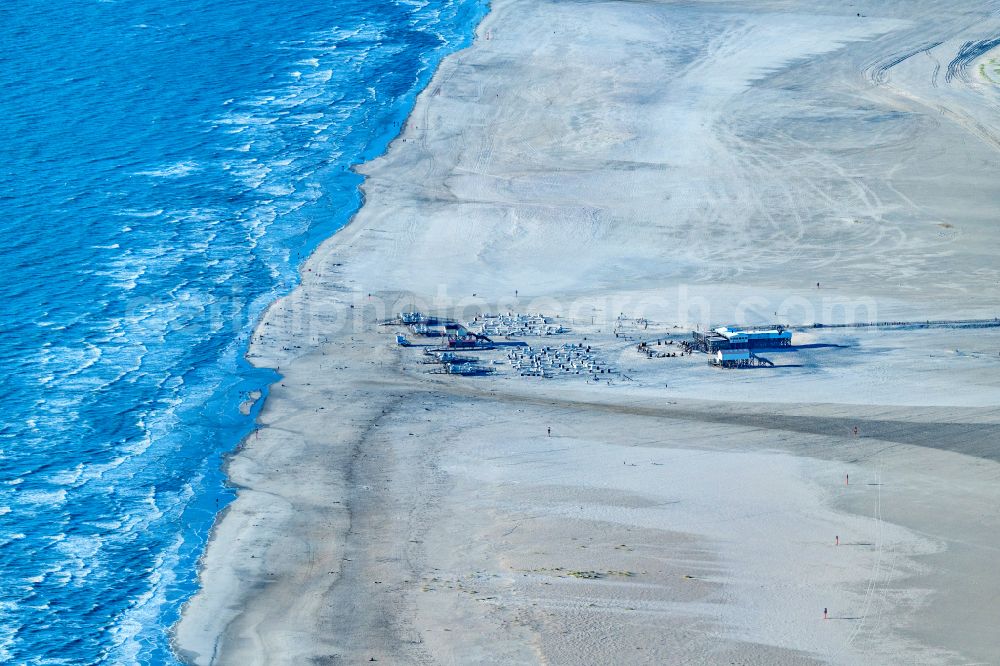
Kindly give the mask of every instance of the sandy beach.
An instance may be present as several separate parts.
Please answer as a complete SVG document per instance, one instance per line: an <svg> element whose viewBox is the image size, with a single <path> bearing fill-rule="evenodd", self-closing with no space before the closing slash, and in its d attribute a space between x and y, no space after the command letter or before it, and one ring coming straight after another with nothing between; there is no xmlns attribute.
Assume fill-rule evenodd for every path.
<svg viewBox="0 0 1000 666"><path fill-rule="evenodd" d="M201 590L187 605L173 637L177 654L192 664L416 663L980 664L1000 662L996 533L1000 526L1000 327L811 328L814 323L988 319L1000 316L1000 235L994 205L1000 198L1000 52L991 41L1000 30L995 8L972 2L676 2L495 0L471 47L446 58L387 154L363 166L365 203L351 224L324 243L303 267L301 286L268 309L247 357L280 373L259 417L260 427L229 459L225 469L239 496L220 518L202 561ZM561 332L526 345L576 345L612 375L529 377L512 370L513 345L487 352L488 376L433 374L422 346L397 346L406 329L381 323L412 309L466 323L497 312L543 313ZM792 326L794 348L769 355L775 368L711 369L702 354L650 358L637 345L648 340L664 351L711 325L764 323Z"/></svg>

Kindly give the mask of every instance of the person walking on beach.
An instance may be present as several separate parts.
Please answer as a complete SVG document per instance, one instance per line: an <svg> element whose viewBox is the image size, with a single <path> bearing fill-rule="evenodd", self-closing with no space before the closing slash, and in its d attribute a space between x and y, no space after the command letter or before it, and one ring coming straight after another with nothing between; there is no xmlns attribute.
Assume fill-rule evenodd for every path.
<svg viewBox="0 0 1000 666"><path fill-rule="evenodd" d="M551 437L551 427L547 427L547 436Z"/></svg>

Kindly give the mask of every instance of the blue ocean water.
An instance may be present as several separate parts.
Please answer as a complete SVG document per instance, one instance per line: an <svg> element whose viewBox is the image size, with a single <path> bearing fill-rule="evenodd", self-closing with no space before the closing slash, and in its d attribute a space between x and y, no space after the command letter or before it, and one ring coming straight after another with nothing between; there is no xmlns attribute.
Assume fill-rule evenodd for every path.
<svg viewBox="0 0 1000 666"><path fill-rule="evenodd" d="M220 470L221 458L253 425L237 408L247 394L274 381L271 373L251 369L242 359L250 329L261 309L296 282L296 267L315 245L345 223L359 205L359 178L348 167L382 153L442 56L467 44L486 9L486 0L61 0L21 0L0 5L0 113L0 364L4 413L0 422L0 662L41 664L172 663L168 630L196 583L196 565L215 515L232 497Z"/></svg>

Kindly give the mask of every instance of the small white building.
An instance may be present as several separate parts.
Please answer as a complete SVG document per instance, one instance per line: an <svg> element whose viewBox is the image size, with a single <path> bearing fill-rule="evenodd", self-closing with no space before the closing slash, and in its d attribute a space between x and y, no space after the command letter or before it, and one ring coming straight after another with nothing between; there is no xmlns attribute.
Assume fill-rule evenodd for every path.
<svg viewBox="0 0 1000 666"><path fill-rule="evenodd" d="M712 365L724 367L735 367L747 365L751 362L752 355L749 349L729 349L725 350L717 350L712 361Z"/></svg>

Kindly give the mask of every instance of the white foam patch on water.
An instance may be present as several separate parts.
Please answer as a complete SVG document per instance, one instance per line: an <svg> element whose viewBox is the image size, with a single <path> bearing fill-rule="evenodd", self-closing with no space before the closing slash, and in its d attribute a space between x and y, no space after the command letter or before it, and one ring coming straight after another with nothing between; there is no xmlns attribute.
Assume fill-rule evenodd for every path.
<svg viewBox="0 0 1000 666"><path fill-rule="evenodd" d="M79 463L71 468L52 473L49 477L49 482L55 485L63 485L72 486L77 484L83 473L84 467L83 463Z"/></svg>
<svg viewBox="0 0 1000 666"><path fill-rule="evenodd" d="M153 443L153 439L147 431L140 439L126 446L122 446L122 451L132 456L140 456L148 450ZM119 464L125 462L126 458L118 458Z"/></svg>
<svg viewBox="0 0 1000 666"><path fill-rule="evenodd" d="M239 178L251 189L258 189L264 184L271 171L269 167L254 160L249 160L233 169L232 173Z"/></svg>
<svg viewBox="0 0 1000 666"><path fill-rule="evenodd" d="M95 390L104 384L104 380L94 373L84 374L98 364L103 355L102 349L89 341L83 341L77 346L58 346L48 343L39 350L34 360L44 373L38 375L38 382L44 386L57 385L65 392L60 398L51 398L45 401L45 406L50 409L57 407L61 403L64 408L77 403L85 396L86 391Z"/></svg>
<svg viewBox="0 0 1000 666"><path fill-rule="evenodd" d="M103 345L101 370L103 374L102 382L99 388L107 388L135 374L142 367L142 360L148 350L143 344L127 344L123 342L126 336L124 330L111 338ZM111 345L112 340L117 341Z"/></svg>
<svg viewBox="0 0 1000 666"><path fill-rule="evenodd" d="M275 196L285 196L295 193L295 188L290 184L284 184L276 183L276 184L264 186L258 186L258 189L263 193Z"/></svg>
<svg viewBox="0 0 1000 666"><path fill-rule="evenodd" d="M35 489L31 490L24 490L18 493L17 497L19 504L40 507L44 507L50 509L65 505L66 495L66 491L63 489L45 490L41 489Z"/></svg>
<svg viewBox="0 0 1000 666"><path fill-rule="evenodd" d="M85 580L92 571L95 564L97 556L103 545L103 538L95 535L88 536L78 535L69 535L58 542L55 547L63 556L65 564L64 569L69 572L72 582L78 585L85 584Z"/></svg>
<svg viewBox="0 0 1000 666"><path fill-rule="evenodd" d="M123 291L131 291L137 288L138 281L147 273L147 266L139 261L132 252L128 251L110 263L109 271L97 271L96 274L108 277L111 285Z"/></svg>
<svg viewBox="0 0 1000 666"><path fill-rule="evenodd" d="M182 161L176 163L165 165L149 170L135 172L135 175L142 176L160 178L177 178L189 175L198 171L201 169L200 165L193 161Z"/></svg>
<svg viewBox="0 0 1000 666"><path fill-rule="evenodd" d="M123 209L116 214L116 215L139 218L152 218L163 214L164 210L162 209L157 209L145 211L134 209Z"/></svg>
<svg viewBox="0 0 1000 666"><path fill-rule="evenodd" d="M256 115L249 113L244 113L240 114L236 114L216 120L217 123L224 125L234 125L246 127L266 125L270 125L280 120L280 116L268 116ZM251 106L256 105L262 106L269 103L259 101L257 102L249 103Z"/></svg>
<svg viewBox="0 0 1000 666"><path fill-rule="evenodd" d="M328 70L321 70L306 76L306 79L312 83L320 84L329 82L332 78L333 74L333 70L326 69Z"/></svg>
<svg viewBox="0 0 1000 666"><path fill-rule="evenodd" d="M76 367L70 369L66 374L73 375L85 371L96 364L101 359L103 354L101 348L89 342L83 341L83 350L73 350L76 355Z"/></svg>
<svg viewBox="0 0 1000 666"><path fill-rule="evenodd" d="M123 464L127 460L124 456L119 456L106 463L93 463L86 466L81 475L81 481L87 481L101 479L106 473L115 469Z"/></svg>
<svg viewBox="0 0 1000 666"><path fill-rule="evenodd" d="M289 115L288 120L293 124L299 126L311 124L315 124L316 121L324 117L324 113L313 113L311 114L301 114Z"/></svg>

